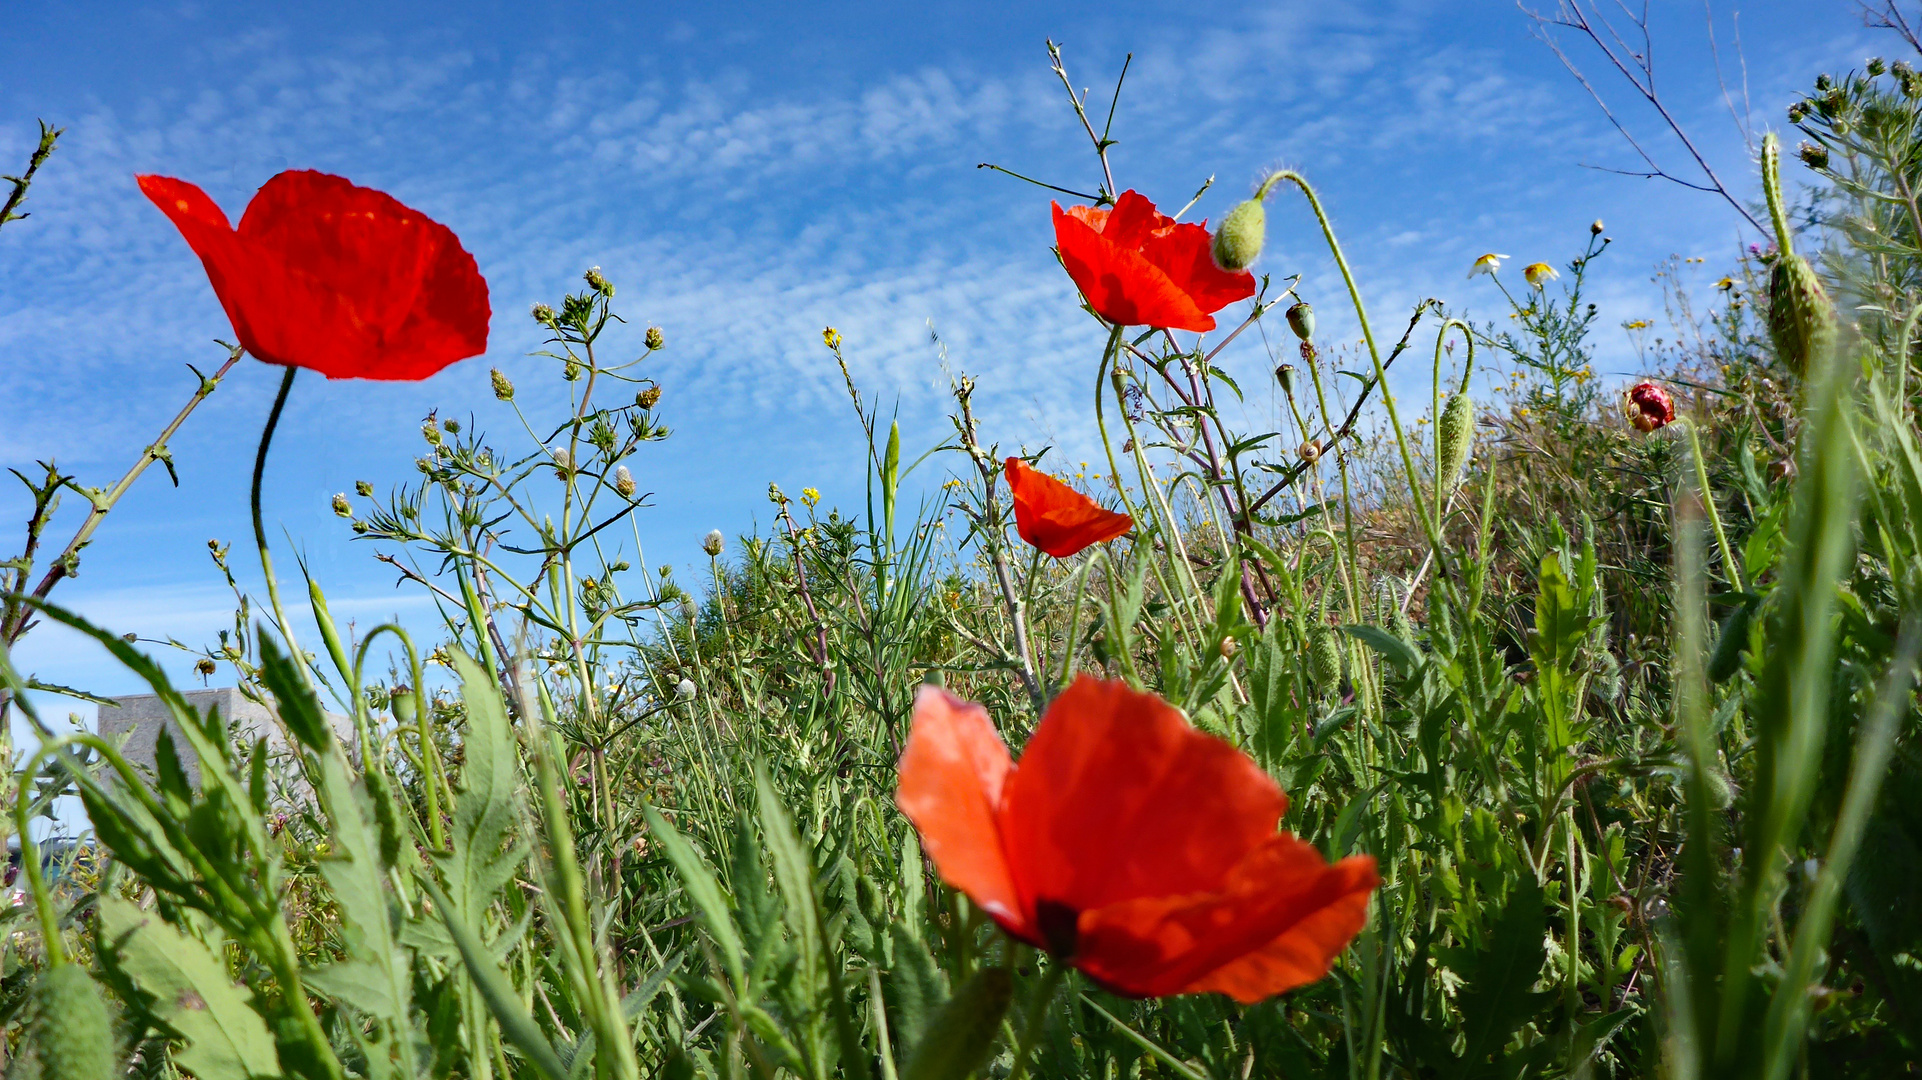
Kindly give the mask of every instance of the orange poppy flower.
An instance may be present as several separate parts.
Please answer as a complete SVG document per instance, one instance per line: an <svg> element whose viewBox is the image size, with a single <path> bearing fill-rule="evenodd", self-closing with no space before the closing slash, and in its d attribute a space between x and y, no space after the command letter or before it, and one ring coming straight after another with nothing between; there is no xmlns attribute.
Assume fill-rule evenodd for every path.
<svg viewBox="0 0 1922 1080"><path fill-rule="evenodd" d="M151 174L136 177L143 192L171 219L201 261L243 348L263 362L315 369L332 378L422 380L454 361L485 352L491 312L487 286L474 261L451 230L379 191L359 187L342 178L312 171L285 171L270 179L251 200L236 231L218 206L197 185Z"/></svg>
<svg viewBox="0 0 1922 1080"><path fill-rule="evenodd" d="M983 708L928 685L921 688L900 770L897 804L913 822L944 880L970 897L1012 936L1048 951L1118 994L1146 997L1214 991L1249 1003L1319 979L1364 924L1370 895L1379 883L1373 857L1354 856L1329 865L1311 845L1275 828L1288 802L1274 781L1230 744L1197 731L1170 705L1150 694L1084 675L1053 702L1016 765Z"/></svg>
<svg viewBox="0 0 1922 1080"><path fill-rule="evenodd" d="M1006 478L1012 492L1018 533L1027 543L1056 558L1068 558L1093 544L1113 539L1126 533L1134 525L1130 515L1106 510L1086 496L1052 477L1030 467L1021 458L1010 456L1004 462Z"/></svg>
<svg viewBox="0 0 1922 1080"><path fill-rule="evenodd" d="M1158 212L1151 201L1131 190L1123 193L1111 209L1052 204L1058 251L1069 274L1095 312L1112 323L1206 332L1217 327L1212 314L1232 302L1255 295L1257 285L1251 272L1221 270L1211 254L1212 239L1204 224L1178 223Z"/></svg>

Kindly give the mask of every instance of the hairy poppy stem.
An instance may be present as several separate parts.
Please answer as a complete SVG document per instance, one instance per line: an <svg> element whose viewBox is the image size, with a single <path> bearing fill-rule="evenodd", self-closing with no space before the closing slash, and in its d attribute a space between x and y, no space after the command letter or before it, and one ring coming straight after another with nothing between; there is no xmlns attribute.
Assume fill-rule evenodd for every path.
<svg viewBox="0 0 1922 1080"><path fill-rule="evenodd" d="M262 486L266 459L284 407L299 368L288 365L266 422L258 448L252 477L250 505L257 546L271 606L277 625L303 679L312 685L304 654L298 649L280 599L262 515Z"/></svg>
<svg viewBox="0 0 1922 1080"><path fill-rule="evenodd" d="M1022 1080L1027 1074L1027 1063L1033 1047L1038 1040L1046 1016L1047 1006L1052 1000L1067 970L1067 965L1054 961L1043 974L1031 997L1014 1052L1014 1058L1009 1080Z"/></svg>

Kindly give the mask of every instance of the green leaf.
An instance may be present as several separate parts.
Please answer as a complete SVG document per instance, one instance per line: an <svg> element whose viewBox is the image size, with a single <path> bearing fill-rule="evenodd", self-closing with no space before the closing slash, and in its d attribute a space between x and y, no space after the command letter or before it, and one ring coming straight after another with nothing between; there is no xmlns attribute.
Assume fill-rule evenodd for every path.
<svg viewBox="0 0 1922 1080"><path fill-rule="evenodd" d="M744 946L723 892L713 872L687 841L650 805L643 805L643 810L650 832L675 868L703 925L720 950L721 959L736 987L745 986Z"/></svg>
<svg viewBox="0 0 1922 1080"><path fill-rule="evenodd" d="M568 1080L568 1071L558 1054L542 1034L512 985L476 932L459 918L450 899L429 879L423 877L420 882L435 904L474 984L500 1027L502 1035L545 1074L548 1080Z"/></svg>
<svg viewBox="0 0 1922 1080"><path fill-rule="evenodd" d="M1464 1046L1460 1076L1478 1075L1489 1057L1499 1052L1510 1037L1552 995L1532 992L1545 958L1545 910L1542 891L1531 873L1518 876L1500 915L1490 930L1488 948L1477 954L1465 975L1468 983L1456 995L1463 1022Z"/></svg>
<svg viewBox="0 0 1922 1080"><path fill-rule="evenodd" d="M1379 627L1364 625L1345 625L1340 629L1372 648L1405 674L1413 673L1422 663L1422 654L1401 638Z"/></svg>
<svg viewBox="0 0 1922 1080"><path fill-rule="evenodd" d="M282 1073L273 1038L261 1017L249 1006L245 993L229 980L224 963L205 944L162 922L159 917L109 893L99 898L100 935L104 950L141 992L152 997L151 1013L187 1041L173 1056L175 1062L201 1080L245 1080L250 1077L280 1077Z"/></svg>

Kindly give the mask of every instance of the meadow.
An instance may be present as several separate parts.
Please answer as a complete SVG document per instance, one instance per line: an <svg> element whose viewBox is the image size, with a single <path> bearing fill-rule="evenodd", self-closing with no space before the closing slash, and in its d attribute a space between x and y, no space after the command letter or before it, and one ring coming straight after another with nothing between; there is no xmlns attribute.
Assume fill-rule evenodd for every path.
<svg viewBox="0 0 1922 1080"><path fill-rule="evenodd" d="M231 350L117 486L92 489L52 467L14 471L34 499L18 557L0 565L0 644L57 623L87 636L165 700L177 723L149 768L38 706L51 694L0 657L0 698L39 731L7 780L21 902L0 912L0 1017L8 1076L258 1078L1150 1078L1890 1077L1922 1064L1922 746L1913 690L1922 646L1922 357L1922 55L1816 77L1759 153L1764 243L1732 255L1712 296L1676 294L1647 378L1617 385L1597 376L1592 275L1610 240L1598 220L1559 266L1483 255L1462 298L1369 313L1312 177L1277 170L1210 228L1129 188L1107 155L1114 103L1079 92L1050 48L1087 154L1084 172L1025 188L1106 347L1079 360L1103 454L1090 465L1007 453L1033 433L983 429L957 373L949 431L905 432L845 359L861 345L828 326L818 342L865 434L866 500L851 508L770 486L764 532L704 539L705 576L630 563L651 445L683 436L651 361L672 346L596 267L528 313L499 312L455 233L393 197L320 172L282 172L234 223L188 178L138 178L201 262L233 326ZM211 552L236 593L234 623L195 656L198 671L274 708L286 741L236 739L228 718L195 710L142 643L60 607L57 588L111 509L236 363L285 368L253 457L253 544ZM315 377L421 379L485 350L491 317L534 319L570 408L533 416L499 369L489 383L520 429L489 434L430 416L409 484L336 495L334 511L438 611L438 626L348 628L331 617L325 584L276 552L259 507L281 411ZM1286 343L1276 430L1239 430L1241 387L1213 361L1245 332ZM1315 296L1263 239L1274 216L1316 221L1344 286ZM58 852L33 842L60 796L79 794L93 832ZM61 133L46 126L0 215L9 231ZM71 541L48 533L61 498L93 507ZM258 559L268 588L250 596L231 568ZM1358 328L1354 341L1321 333L1316 308ZM1474 375L1506 372L1505 390L1476 401Z"/></svg>

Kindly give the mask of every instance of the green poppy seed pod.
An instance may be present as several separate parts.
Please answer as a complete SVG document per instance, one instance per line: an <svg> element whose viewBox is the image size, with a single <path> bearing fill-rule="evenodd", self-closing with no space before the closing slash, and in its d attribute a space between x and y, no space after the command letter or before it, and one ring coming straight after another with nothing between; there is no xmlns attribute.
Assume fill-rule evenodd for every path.
<svg viewBox="0 0 1922 1080"><path fill-rule="evenodd" d="M1317 685L1326 688L1333 688L1340 680L1343 666L1340 633L1332 627L1320 626L1313 631L1310 644L1310 673Z"/></svg>
<svg viewBox="0 0 1922 1080"><path fill-rule="evenodd" d="M395 719L403 724L412 724L417 714L417 698L411 688L403 684L394 687L390 692L390 706Z"/></svg>
<svg viewBox="0 0 1922 1080"><path fill-rule="evenodd" d="M35 988L35 1018L28 1037L40 1066L39 1074L47 1080L108 1080L117 1073L114 1057L115 1042L108 1005L88 971L76 963L64 963L43 971Z"/></svg>
<svg viewBox="0 0 1922 1080"><path fill-rule="evenodd" d="M1444 406L1438 425L1441 453L1440 474L1443 491L1450 491L1458 482L1472 452L1474 409L1472 400L1466 392L1458 392L1450 396Z"/></svg>
<svg viewBox="0 0 1922 1080"><path fill-rule="evenodd" d="M1001 1023L1011 1002L1013 991L1011 972L1005 967L985 967L976 972L932 1017L901 1074L902 1080L964 1080L988 1063L995 1047Z"/></svg>
<svg viewBox="0 0 1922 1080"><path fill-rule="evenodd" d="M1224 217L1213 238L1212 251L1215 262L1222 270L1243 271L1258 258L1265 241L1265 207L1258 196L1244 201L1236 206Z"/></svg>
<svg viewBox="0 0 1922 1080"><path fill-rule="evenodd" d="M1295 374L1293 365L1286 364L1276 366L1275 373L1278 383L1285 394L1292 398L1294 386Z"/></svg>
<svg viewBox="0 0 1922 1080"><path fill-rule="evenodd" d="M646 331L644 337L644 345L651 351L656 351L664 347L664 334L658 326L650 326Z"/></svg>
<svg viewBox="0 0 1922 1080"><path fill-rule="evenodd" d="M1312 338L1315 330L1315 316L1312 308L1306 301L1299 301L1286 310L1286 321L1299 340L1306 342Z"/></svg>
<svg viewBox="0 0 1922 1080"><path fill-rule="evenodd" d="M498 368L493 368L490 372L492 391L497 399L503 401L512 401L514 397L514 386L505 374Z"/></svg>

